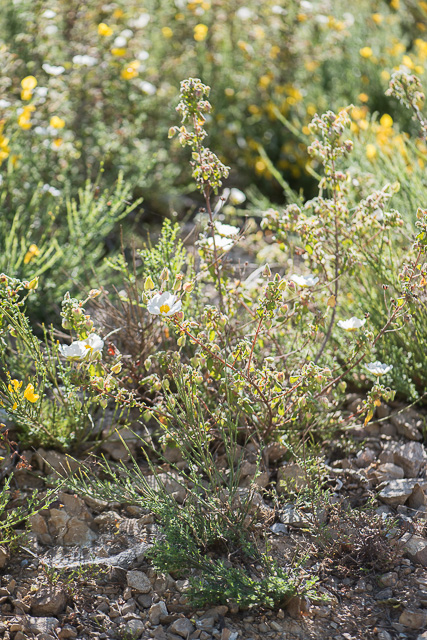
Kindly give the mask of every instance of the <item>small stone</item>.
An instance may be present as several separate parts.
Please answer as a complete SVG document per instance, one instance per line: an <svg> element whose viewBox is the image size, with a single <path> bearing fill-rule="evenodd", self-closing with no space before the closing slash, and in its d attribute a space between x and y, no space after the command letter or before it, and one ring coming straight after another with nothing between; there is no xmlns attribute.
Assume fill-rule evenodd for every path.
<svg viewBox="0 0 427 640"><path fill-rule="evenodd" d="M145 594L150 592L152 588L151 582L150 581L146 574L140 571L134 570L127 572L127 582L128 586L137 591Z"/></svg>
<svg viewBox="0 0 427 640"><path fill-rule="evenodd" d="M302 488L306 483L306 477L302 468L297 463L290 463L285 466L279 468L277 475L277 483L276 488L278 493L288 493Z"/></svg>
<svg viewBox="0 0 427 640"><path fill-rule="evenodd" d="M378 634L377 632L378 640L393 640L391 635L385 630L381 629L378 629Z"/></svg>
<svg viewBox="0 0 427 640"><path fill-rule="evenodd" d="M152 595L150 594L144 594L136 596L136 600L137 604L139 608L147 609L147 608L151 607L152 603Z"/></svg>
<svg viewBox="0 0 427 640"><path fill-rule="evenodd" d="M174 633L183 638L187 638L190 634L194 632L195 628L193 624L186 618L179 618L170 625L168 631Z"/></svg>
<svg viewBox="0 0 427 640"><path fill-rule="evenodd" d="M427 505L427 496L422 487L418 484L416 484L411 495L409 497L407 502L408 508L418 510L419 508Z"/></svg>
<svg viewBox="0 0 427 640"><path fill-rule="evenodd" d="M417 610L404 610L399 618L399 623L404 625L404 626L415 630L424 628L427 623L427 611L419 609Z"/></svg>
<svg viewBox="0 0 427 640"><path fill-rule="evenodd" d="M375 599L381 601L385 601L391 599L393 596L393 592L392 588L389 587L380 591L375 595Z"/></svg>
<svg viewBox="0 0 427 640"><path fill-rule="evenodd" d="M390 421L396 428L399 434L410 440L417 441L422 440L422 436L420 432L423 427L423 421L417 413L407 410L390 416Z"/></svg>
<svg viewBox="0 0 427 640"><path fill-rule="evenodd" d="M136 639L140 637L144 630L145 626L141 619L133 619L128 621L123 630L124 637L129 638Z"/></svg>
<svg viewBox="0 0 427 640"><path fill-rule="evenodd" d="M44 633L48 633L52 631L59 626L58 618L50 617L31 617L31 616L27 618L27 622L30 631L36 634Z"/></svg>
<svg viewBox="0 0 427 640"><path fill-rule="evenodd" d="M408 556L411 560L420 564L425 567L427 567L427 539L420 536L416 536L408 533L403 536L401 540Z"/></svg>
<svg viewBox="0 0 427 640"><path fill-rule="evenodd" d="M366 447L365 449L359 451L356 456L355 463L358 468L366 468L370 465L376 460L377 456L376 452L370 448Z"/></svg>
<svg viewBox="0 0 427 640"><path fill-rule="evenodd" d="M279 632L283 631L283 627L280 624L273 620L273 621L270 622L270 627L274 630Z"/></svg>
<svg viewBox="0 0 427 640"><path fill-rule="evenodd" d="M3 569L5 566L9 558L9 554L7 549L3 546L0 546L0 569Z"/></svg>
<svg viewBox="0 0 427 640"><path fill-rule="evenodd" d="M215 623L215 618L213 617L205 617L205 616L201 618L196 622L196 627L204 631L212 631L214 627Z"/></svg>
<svg viewBox="0 0 427 640"><path fill-rule="evenodd" d="M417 477L420 471L427 466L427 454L423 445L419 442L413 441L396 447L393 454L394 456L394 463L403 468L405 472L405 476L408 478L413 478Z"/></svg>
<svg viewBox="0 0 427 640"><path fill-rule="evenodd" d="M287 603L286 608L287 611L291 617L296 619L301 617L303 613L307 613L309 609L309 604L308 599L304 597L295 596Z"/></svg>
<svg viewBox="0 0 427 640"><path fill-rule="evenodd" d="M159 601L159 602L151 606L149 612L148 611L149 619L150 623L155 626L160 624L160 616L168 615L168 610L166 605L164 601Z"/></svg>
<svg viewBox="0 0 427 640"><path fill-rule="evenodd" d="M64 625L58 634L58 637L62 640L64 640L73 639L77 637L77 629L74 627L70 625Z"/></svg>
<svg viewBox="0 0 427 640"><path fill-rule="evenodd" d="M270 529L273 533L277 535L288 534L289 530L287 526L281 523L274 523L270 528Z"/></svg>
<svg viewBox="0 0 427 640"><path fill-rule="evenodd" d="M297 509L293 504L289 504L282 509L279 514L279 518L282 524L289 525L295 527L304 527L309 524L306 518Z"/></svg>
<svg viewBox="0 0 427 640"><path fill-rule="evenodd" d="M42 586L32 597L30 603L32 613L36 616L56 616L64 610L67 602L67 597L65 591L58 586Z"/></svg>
<svg viewBox="0 0 427 640"><path fill-rule="evenodd" d="M374 473L380 483L381 482L394 479L404 479L404 472L402 468L392 463L385 463L378 466Z"/></svg>
<svg viewBox="0 0 427 640"><path fill-rule="evenodd" d="M379 580L382 586L387 587L392 587L396 585L398 579L398 575L397 572L393 571L382 575Z"/></svg>
<svg viewBox="0 0 427 640"><path fill-rule="evenodd" d="M404 479L396 479L388 482L386 486L381 491L379 494L379 498L386 504L393 506L402 505L407 501L413 490L416 483L414 480Z"/></svg>

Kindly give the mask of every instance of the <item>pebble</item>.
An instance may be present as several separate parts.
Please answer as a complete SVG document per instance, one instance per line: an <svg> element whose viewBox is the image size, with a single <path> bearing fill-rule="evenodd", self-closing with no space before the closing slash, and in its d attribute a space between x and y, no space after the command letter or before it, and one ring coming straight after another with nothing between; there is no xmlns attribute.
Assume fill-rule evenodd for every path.
<svg viewBox="0 0 427 640"><path fill-rule="evenodd" d="M127 583L130 588L140 593L147 594L152 590L152 586L150 581L146 574L140 571L134 570L127 572Z"/></svg>
<svg viewBox="0 0 427 640"><path fill-rule="evenodd" d="M189 635L195 631L195 628L191 621L186 618L180 618L173 622L170 626L168 630L169 631L183 638L187 638Z"/></svg>

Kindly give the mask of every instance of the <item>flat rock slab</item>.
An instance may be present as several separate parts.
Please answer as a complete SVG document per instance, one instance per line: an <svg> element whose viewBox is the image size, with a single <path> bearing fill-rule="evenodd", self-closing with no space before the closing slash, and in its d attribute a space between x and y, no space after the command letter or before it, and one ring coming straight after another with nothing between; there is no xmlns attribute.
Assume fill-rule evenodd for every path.
<svg viewBox="0 0 427 640"><path fill-rule="evenodd" d="M130 569L135 566L135 561L143 558L148 550L153 545L145 543L138 543L117 554L105 557L96 555L96 550L83 548L63 549L59 548L53 549L46 553L42 561L49 566L59 569L72 569L81 567L94 565L116 567L122 569Z"/></svg>
<svg viewBox="0 0 427 640"><path fill-rule="evenodd" d="M405 504L412 494L416 485L420 486L422 490L425 488L426 482L422 482L414 479L395 479L387 482L386 486L381 490L378 497L384 503L392 506L396 506Z"/></svg>

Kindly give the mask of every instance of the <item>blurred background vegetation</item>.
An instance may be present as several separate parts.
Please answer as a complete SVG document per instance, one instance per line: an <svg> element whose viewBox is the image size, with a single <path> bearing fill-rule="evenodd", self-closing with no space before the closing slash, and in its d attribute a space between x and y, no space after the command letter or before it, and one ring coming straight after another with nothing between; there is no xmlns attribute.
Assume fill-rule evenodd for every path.
<svg viewBox="0 0 427 640"><path fill-rule="evenodd" d="M244 190L248 197L244 210L228 209L230 216L249 215L258 221L266 207L285 205L291 198L314 196L320 167L306 152L310 139L308 125L314 114L353 104L351 135L356 144L346 166L353 178L351 189L355 202L386 182L398 180L401 185L392 205L402 213L409 230L416 210L427 194L425 171L427 149L411 116L395 99L384 96L393 70L402 66L425 82L427 57L427 2L414 0L360 0L354 6L343 0L158 0L102 2L95 0L1 0L0 23L0 270L23 279L43 274L35 310L40 320L50 320L58 311L58 302L65 291L101 282L106 256L120 250L120 225L126 238L138 243L165 218L191 216L200 202L191 181L187 155L175 140L168 140L168 128L178 123L175 110L182 78L196 76L210 86L214 109L209 118L209 145L231 169L229 184ZM361 296L370 295L380 323L384 314L381 297L370 285L369 268L362 284L358 278L349 284L349 310L359 308ZM393 336L398 352L408 358L408 349L403 334ZM383 262L380 273L386 280L390 265Z"/></svg>

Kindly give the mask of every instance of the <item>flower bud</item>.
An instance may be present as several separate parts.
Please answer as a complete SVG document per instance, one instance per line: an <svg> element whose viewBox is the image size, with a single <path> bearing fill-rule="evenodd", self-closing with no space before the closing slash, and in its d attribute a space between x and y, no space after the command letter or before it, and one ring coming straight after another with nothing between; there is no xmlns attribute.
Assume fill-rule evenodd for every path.
<svg viewBox="0 0 427 640"><path fill-rule="evenodd" d="M167 267L164 267L160 275L160 280L165 282L169 280L169 271Z"/></svg>
<svg viewBox="0 0 427 640"><path fill-rule="evenodd" d="M193 291L194 287L194 283L192 282L188 282L183 285L183 290L187 293L189 293Z"/></svg>
<svg viewBox="0 0 427 640"><path fill-rule="evenodd" d="M101 294L101 290L97 289L91 289L88 294L89 298L94 298Z"/></svg>
<svg viewBox="0 0 427 640"><path fill-rule="evenodd" d="M144 286L144 290L146 291L154 289L155 286L151 276L148 276L145 281Z"/></svg>
<svg viewBox="0 0 427 640"><path fill-rule="evenodd" d="M37 289L38 285L38 277L36 276L30 281L28 283L26 287L26 288L30 290L34 290Z"/></svg>
<svg viewBox="0 0 427 640"><path fill-rule="evenodd" d="M118 362L113 366L111 367L111 371L115 374L117 374L121 372L122 366L120 362Z"/></svg>
<svg viewBox="0 0 427 640"><path fill-rule="evenodd" d="M269 278L270 276L271 278L271 271L269 266L267 262L262 272L263 277Z"/></svg>

